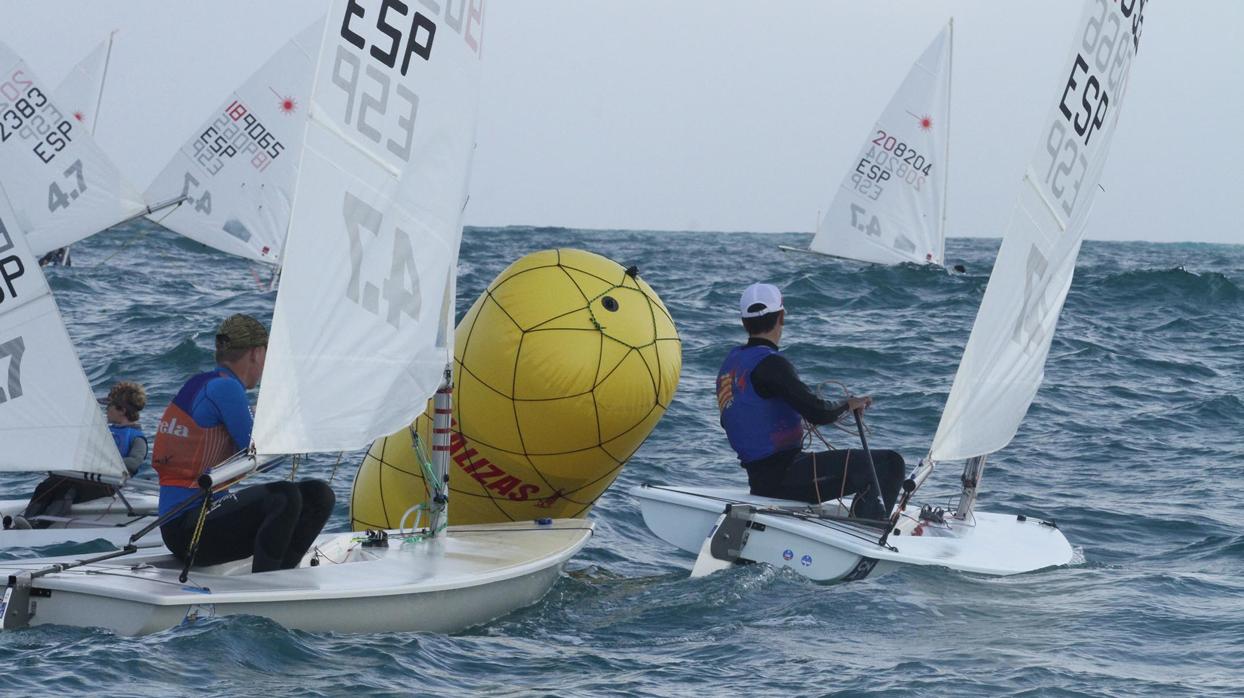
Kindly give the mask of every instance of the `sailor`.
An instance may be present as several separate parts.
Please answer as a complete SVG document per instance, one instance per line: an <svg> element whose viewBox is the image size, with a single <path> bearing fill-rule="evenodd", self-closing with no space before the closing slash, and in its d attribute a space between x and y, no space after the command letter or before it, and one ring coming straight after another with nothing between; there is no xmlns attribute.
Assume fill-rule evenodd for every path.
<svg viewBox="0 0 1244 698"><path fill-rule="evenodd" d="M194 376L182 387L162 417L156 437L152 463L160 478L160 513L162 517L200 492L196 480L208 469L251 447L253 418L245 391L255 387L262 376L268 339L267 329L253 317L240 314L229 317L221 324L215 338L216 369ZM305 480L297 482L281 481L250 486L233 493L216 493L193 558L196 565L212 565L253 556L252 572L260 572L297 567L332 512L335 496L329 485L321 480ZM160 527L164 542L177 558L185 562L198 520L199 506L194 504Z"/></svg>
<svg viewBox="0 0 1244 698"><path fill-rule="evenodd" d="M135 475L148 455L148 442L138 422L140 412L146 406L147 396L142 386L129 380L114 384L107 397L98 401L105 406L108 426L130 476ZM116 490L111 485L56 475L51 475L37 486L23 515L14 517L9 524L17 528L46 528L55 523L57 517L69 516L72 504L89 501L113 495Z"/></svg>
<svg viewBox="0 0 1244 698"><path fill-rule="evenodd" d="M792 364L778 350L786 316L781 293L775 285L759 283L747 287L740 300L741 321L749 335L748 342L731 350L720 369L716 386L721 423L748 476L751 494L816 503L853 494L853 515L865 519L884 519L893 507L906 472L902 455L890 450L870 450L882 492L873 492L866 454L859 449L802 452L804 420L813 425L832 424L849 412L866 409L872 402L869 396L852 397L840 402L828 402L817 397L799 378Z"/></svg>

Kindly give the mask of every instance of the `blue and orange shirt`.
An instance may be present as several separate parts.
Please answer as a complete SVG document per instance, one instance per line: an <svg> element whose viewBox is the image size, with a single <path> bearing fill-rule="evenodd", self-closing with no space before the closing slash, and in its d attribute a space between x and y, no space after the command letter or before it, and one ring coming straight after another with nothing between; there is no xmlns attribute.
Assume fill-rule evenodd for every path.
<svg viewBox="0 0 1244 698"><path fill-rule="evenodd" d="M160 502L159 511L162 515L198 493L197 479L207 470L249 447L253 425L253 417L242 381L229 368L219 367L213 370L194 376L184 385L161 417L153 451L152 464L160 479Z"/></svg>

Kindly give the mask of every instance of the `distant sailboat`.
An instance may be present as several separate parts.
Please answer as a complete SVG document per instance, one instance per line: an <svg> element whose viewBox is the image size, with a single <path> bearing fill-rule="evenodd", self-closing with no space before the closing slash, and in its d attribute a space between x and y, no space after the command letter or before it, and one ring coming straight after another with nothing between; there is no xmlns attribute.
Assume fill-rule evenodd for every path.
<svg viewBox="0 0 1244 698"><path fill-rule="evenodd" d="M1067 79L1053 91L1053 105L1025 174L1013 216L1007 229L928 456L912 476L906 494L889 521L869 523L845 517L846 508L831 500L819 505L752 496L744 489L644 485L633 490L648 526L658 537L699 556L693 575L707 573L737 561L766 562L824 582L853 580L906 565L937 566L986 575L1009 575L1070 563L1074 550L1054 523L1026 516L976 512L975 505L987 456L1010 443L1040 386L1056 323L1072 281L1077 255L1115 131L1140 39L1144 3L1087 2L1062 74ZM965 460L960 498L953 510L944 512L934 503L918 508L908 499L931 474L936 462Z"/></svg>
<svg viewBox="0 0 1244 698"><path fill-rule="evenodd" d="M811 252L866 262L893 264L905 262L941 265L944 259L945 220L953 31L952 19L921 55L868 135L857 157L853 160L808 249L780 246L788 251Z"/></svg>
<svg viewBox="0 0 1244 698"><path fill-rule="evenodd" d="M14 213L16 226L25 231L28 245L37 258L103 230L152 211L134 187L128 183L91 137L89 129L76 119L73 110L60 106L51 89L8 47L0 43L0 187Z"/></svg>
<svg viewBox="0 0 1244 698"><path fill-rule="evenodd" d="M114 31L75 66L56 89L55 96L57 103L67 109L74 119L94 137L104 93L110 59L116 32ZM71 266L71 247L67 246L46 254L40 264Z"/></svg>
<svg viewBox="0 0 1244 698"><path fill-rule="evenodd" d="M161 200L186 195L186 205L152 220L172 231L224 252L273 266L281 266L302 150L302 135L306 125L318 47L325 28L322 18L293 38L214 110L147 189L148 199Z"/></svg>

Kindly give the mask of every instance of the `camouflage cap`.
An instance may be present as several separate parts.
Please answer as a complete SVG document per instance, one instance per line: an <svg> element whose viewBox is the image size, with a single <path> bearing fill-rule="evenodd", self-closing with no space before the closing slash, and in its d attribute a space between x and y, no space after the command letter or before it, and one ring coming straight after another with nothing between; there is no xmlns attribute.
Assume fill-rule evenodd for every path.
<svg viewBox="0 0 1244 698"><path fill-rule="evenodd" d="M249 315L241 314L235 314L223 321L216 334L216 345L218 349L244 349L267 346L269 337L267 329L257 320Z"/></svg>

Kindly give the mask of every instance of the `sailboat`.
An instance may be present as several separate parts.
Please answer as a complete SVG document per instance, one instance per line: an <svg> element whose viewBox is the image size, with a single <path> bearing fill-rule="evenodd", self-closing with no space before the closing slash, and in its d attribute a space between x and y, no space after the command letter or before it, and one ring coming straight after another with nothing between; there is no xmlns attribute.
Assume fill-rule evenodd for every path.
<svg viewBox="0 0 1244 698"><path fill-rule="evenodd" d="M944 253L953 27L952 19L920 56L866 138L819 225L808 249L779 246L786 251L808 252L879 264L909 263L943 265Z"/></svg>
<svg viewBox="0 0 1244 698"><path fill-rule="evenodd" d="M17 221L17 216L0 199L0 369L0 434L4 434L4 448L0 454L0 472L56 471L68 477L121 486L127 482L128 475L61 318L50 289ZM157 511L158 499L154 486L146 490L131 485L116 495L76 504L48 529L0 530L0 548L28 548L68 542L103 539L115 544L127 543ZM0 501L0 513L8 518L24 512L28 499ZM161 544L158 536L142 536L134 542L144 546Z"/></svg>
<svg viewBox="0 0 1244 698"><path fill-rule="evenodd" d="M147 188L148 200L164 200L186 195L186 205L152 220L176 233L227 253L276 267L281 264L302 151L302 145L319 44L325 25L321 18L294 37L216 108Z"/></svg>
<svg viewBox="0 0 1244 698"><path fill-rule="evenodd" d="M816 505L750 496L746 490L647 485L634 489L646 523L657 536L698 556L695 573L709 573L738 561L766 562L820 581L854 580L905 565L937 566L984 575L1009 575L1070 563L1074 550L1054 522L1023 515L978 512L974 509L987 456L1010 443L1039 387L1057 320L1071 284L1075 263L1126 92L1143 25L1143 3L1088 2L1076 29L1073 46L1035 153L1026 170L1021 191L930 450L908 482L898 507L888 521L865 522L847 517L846 503L834 501ZM913 497L938 462L965 460L960 497L953 510L943 511L934 504L915 505Z"/></svg>
<svg viewBox="0 0 1244 698"><path fill-rule="evenodd" d="M114 31L73 67L56 89L54 96L57 104L65 108L75 122L95 137L116 32ZM44 264L71 266L71 246L66 246L40 260Z"/></svg>
<svg viewBox="0 0 1244 698"><path fill-rule="evenodd" d="M26 238L21 228L30 224L40 225L45 234L33 265L17 256L10 264L39 288L46 288L37 260L54 249L45 246L75 240L97 231L92 227L146 212L147 208L89 137L96 123L112 45L111 35L75 66L56 91L54 101L46 99L38 78L0 45L0 63L15 66L6 72L10 80L0 87L0 100L13 100L0 109L0 123L15 130L7 133L14 151L0 168L0 194L14 190L22 197L13 200L29 206L24 217L12 211L3 195L10 235ZM115 487L114 495L74 504L67 513L51 518L48 528L30 529L7 528L0 532L0 549L28 548L101 539L116 545L127 542L157 512L157 491L153 483L128 479L128 473L115 458L84 457L82 467L76 459L81 453L50 454L48 459L25 455L5 466L16 471L38 471L43 465L63 478L107 483ZM86 430L92 440L112 441L103 421L81 416L76 392L68 402L58 402L60 396L42 392L44 411L31 413L18 406L0 410L0 429L32 430L42 439L64 438L56 411L80 416L85 421L75 429ZM84 374L71 345L56 355L64 362L59 367L76 386ZM9 522L27 509L27 499L0 500L0 513ZM37 159L15 152L23 137L45 133L31 151ZM137 542L143 546L160 545L159 536L142 536ZM25 179L36 176L41 167L50 168L53 180ZM46 189L45 194L31 194L23 187L33 181ZM56 263L69 265L69 246L60 249ZM10 371L23 368L21 357L8 356ZM62 175L72 179L72 185L60 179L69 157L75 158ZM32 377L37 371L26 362L25 374ZM49 117L60 118L60 126L52 129ZM58 335L48 341L59 342L65 331L62 324ZM56 324L62 323L49 296ZM108 201L110 196L121 196L121 203ZM36 386L50 379L38 375ZM92 398L91 410L100 412ZM18 438L6 435L6 444ZM17 190L4 189L16 182Z"/></svg>
<svg viewBox="0 0 1244 698"><path fill-rule="evenodd" d="M126 181L71 110L61 107L52 91L12 49L0 43L0 187L15 215L15 224L25 231L30 249L39 257L106 229L162 208L178 204L177 199L149 207L140 194Z"/></svg>
<svg viewBox="0 0 1244 698"><path fill-rule="evenodd" d="M251 574L249 560L187 570L170 554L126 549L96 557L0 562L0 578L8 578L0 621L5 629L38 624L97 625L127 636L167 628L189 619L230 614L262 615L295 629L338 632L453 631L484 622L540 599L557 579L565 562L589 541L593 524L579 519L539 520L490 525L446 526L455 272L474 143L484 17L474 2L466 13L428 14L410 8L411 19L395 22L394 12L360 13L358 0L334 0L319 54L284 266L256 413L253 450L212 469L202 485L216 489L291 454L358 449L411 423L434 394L435 419L429 477L436 489L430 505L413 506L401 530L321 535L298 568Z"/></svg>

